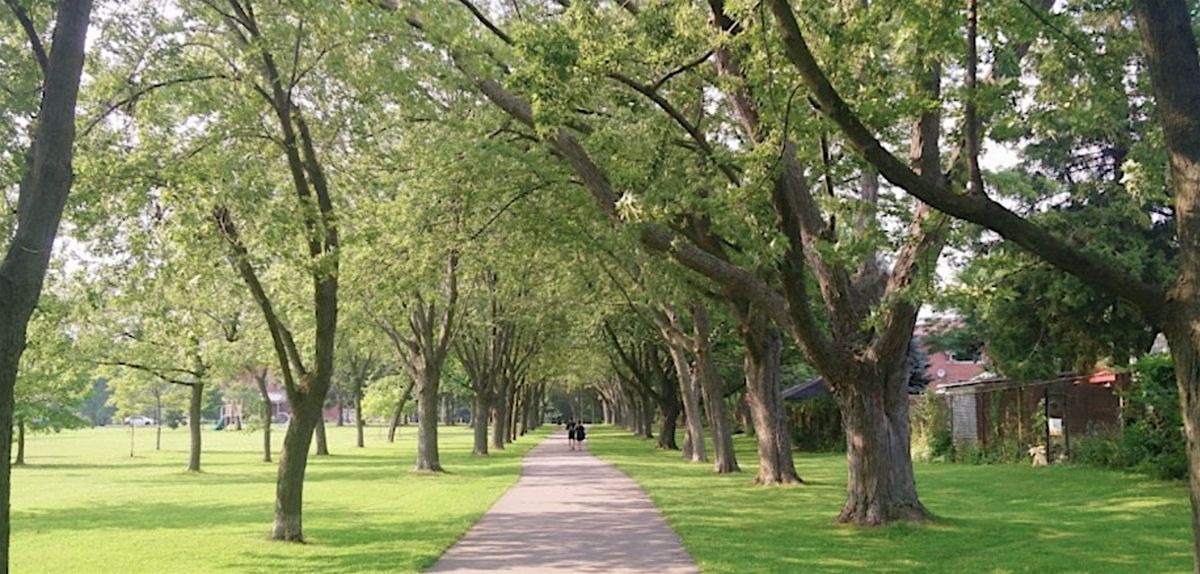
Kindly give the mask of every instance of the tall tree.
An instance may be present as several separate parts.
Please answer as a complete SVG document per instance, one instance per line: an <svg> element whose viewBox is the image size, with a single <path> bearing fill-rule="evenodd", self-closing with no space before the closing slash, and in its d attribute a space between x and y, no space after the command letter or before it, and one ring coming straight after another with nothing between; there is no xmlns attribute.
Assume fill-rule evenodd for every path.
<svg viewBox="0 0 1200 574"><path fill-rule="evenodd" d="M92 4L90 0L65 0L58 4L49 51L45 49L41 29L16 0L7 4L26 32L30 50L41 73L41 101L32 120L19 189L15 220L0 268L0 362L0 574L7 574L10 537L11 452L15 389L21 355L26 347L27 325L39 299L62 214L73 179L72 163L75 138L75 117L89 20Z"/></svg>
<svg viewBox="0 0 1200 574"><path fill-rule="evenodd" d="M564 12L530 10L542 25L512 37L478 9L469 11L512 56L508 71L462 49L450 49L448 56L487 99L534 133L568 166L607 217L634 225L642 243L717 282L738 319L745 350L747 385L759 449L759 483L769 484L797 482L779 391L779 361L783 334L787 333L835 388L846 416L851 477L842 520L872 525L898 519L923 520L926 512L917 497L908 452L907 404L902 375L904 358L916 313L913 287L930 272L944 242L938 223L928 210L895 203L904 220L886 222L880 192L869 170L836 162L831 154L804 154L788 126L797 126L808 140L822 142L822 125L792 106L791 88L781 84L770 63L754 56L761 48L719 1L708 3L711 42L691 28L642 38L644 45L668 45L656 66L639 65L638 44L606 46L594 31L618 27L645 34L636 24L655 18L700 23L691 7L595 10L575 3ZM631 141L648 141L636 169L621 168L622 150L605 149L604 161L597 161L596 149L606 143L593 126L607 117L584 117L574 110L596 108L606 82L610 88L639 97L605 128L623 125L640 131ZM928 111L913 118L891 118L892 125L915 124L912 163L929 178L937 178L939 115ZM721 116L704 129L679 110L684 99L703 116L705 91L677 87L699 81L698 66L710 60L721 89ZM765 188L772 191L755 210L736 210L744 221L671 201L686 192L698 207ZM937 98L936 58L918 57L915 65L926 71L925 81L898 87L912 100ZM893 244L891 271L882 268L880 229L886 224L909 229L908 237ZM653 146L681 131L688 135L688 147ZM720 129L735 133L749 154L728 147ZM838 207L850 212L855 225L838 225ZM692 161L664 162L663 157L675 152L688 154ZM424 21L410 16L409 24L437 36ZM703 55L681 65L674 59L683 52ZM821 309L809 295L809 282L817 283ZM650 211L665 211L669 225L652 220ZM844 172L857 173L851 187L839 182ZM810 162L822 167L814 179L804 165ZM821 201L809 180L820 180ZM747 232L731 239L728 226ZM663 79L638 81L633 74ZM479 53L502 53L494 46Z"/></svg>
<svg viewBox="0 0 1200 574"><path fill-rule="evenodd" d="M946 182L925 180L894 157L884 146L851 105L841 95L814 56L788 2L773 0L769 2L789 59L821 109L838 125L848 142L890 182L945 213L984 226L1057 267L1106 292L1110 292L1136 306L1146 321L1162 329L1172 348L1188 446L1196 571L1200 573L1200 328L1200 264L1200 220L1195 216L1200 197L1200 62L1189 4L1182 0L1141 0L1134 2L1133 9L1142 48L1141 60L1146 66L1169 167L1169 195L1173 200L1173 216L1180 253L1174 277L1161 283L1150 283L1112 263L1111 257L1075 243L1005 207L982 190L963 194Z"/></svg>

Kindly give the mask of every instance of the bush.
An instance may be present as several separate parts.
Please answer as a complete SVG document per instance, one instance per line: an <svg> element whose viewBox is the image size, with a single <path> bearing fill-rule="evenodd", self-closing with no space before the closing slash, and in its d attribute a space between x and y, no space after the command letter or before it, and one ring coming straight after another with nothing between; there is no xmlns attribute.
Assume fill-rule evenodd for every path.
<svg viewBox="0 0 1200 574"><path fill-rule="evenodd" d="M930 392L925 392L911 405L910 416L912 457L916 460L930 461L935 460L946 461L954 458L954 450L949 409L942 398Z"/></svg>
<svg viewBox="0 0 1200 574"><path fill-rule="evenodd" d="M1104 435L1084 438L1073 444L1072 452L1075 462L1133 471L1160 479L1181 479L1187 476L1188 469L1185 437L1182 427L1182 418L1172 362L1169 355L1157 355L1141 358L1135 366L1136 377L1131 387L1122 391L1125 405L1122 415L1123 429L1119 435Z"/></svg>
<svg viewBox="0 0 1200 574"><path fill-rule="evenodd" d="M788 404L787 409L791 419L789 423L794 447L803 451L822 452L845 452L845 435L841 420L840 410L833 397L819 397Z"/></svg>
<svg viewBox="0 0 1200 574"><path fill-rule="evenodd" d="M1137 376L1131 388L1125 391L1126 407L1124 414L1124 428L1121 438L1118 464L1123 467L1161 479L1180 479L1187 476L1186 439L1183 430L1182 417L1173 366L1169 354L1144 357L1135 366Z"/></svg>
<svg viewBox="0 0 1200 574"><path fill-rule="evenodd" d="M1093 466L1112 467L1121 467L1121 435L1100 435L1086 436L1073 441L1071 455L1074 462Z"/></svg>

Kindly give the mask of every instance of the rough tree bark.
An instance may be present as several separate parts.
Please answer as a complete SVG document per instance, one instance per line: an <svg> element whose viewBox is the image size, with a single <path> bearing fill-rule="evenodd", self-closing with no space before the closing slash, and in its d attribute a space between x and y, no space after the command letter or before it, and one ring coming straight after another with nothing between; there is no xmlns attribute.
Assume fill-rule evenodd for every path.
<svg viewBox="0 0 1200 574"><path fill-rule="evenodd" d="M440 369L426 368L422 374L423 378L419 382L417 404L419 415L416 469L422 471L439 472L443 470L440 461L437 439L438 435L438 384L440 380Z"/></svg>
<svg viewBox="0 0 1200 574"><path fill-rule="evenodd" d="M304 476L306 471L310 447L317 420L319 421L322 401L310 396L298 396L292 401L293 415L285 433L277 478L275 518L271 533L271 539L286 541L303 541L302 517Z"/></svg>
<svg viewBox="0 0 1200 574"><path fill-rule="evenodd" d="M752 416L759 458L759 469L754 483L762 485L792 484L801 482L794 465L790 438L784 414L779 375L782 347L782 337L778 330L756 311L749 309L741 330L745 350L744 365L748 401Z"/></svg>
<svg viewBox="0 0 1200 574"><path fill-rule="evenodd" d="M692 304L691 309L693 320L693 354L695 358L696 375L702 390L705 408L713 439L714 461L714 472L721 474L740 471L733 445L732 432L732 425L727 412L724 394L724 384L714 362L711 344L711 328L707 311L702 305Z"/></svg>
<svg viewBox="0 0 1200 574"><path fill-rule="evenodd" d="M1164 331L1171 348L1187 441L1193 534L1194 571L1200 574L1200 63L1188 4L1181 0L1149 1L1134 1L1134 10L1156 98L1156 111L1162 125L1171 168L1171 184L1174 190L1177 233L1179 245L1179 275L1167 295L1165 309L1151 301L1141 306L1142 313L1153 321L1156 312L1161 312ZM1103 278L1095 277L1093 283L1104 283Z"/></svg>
<svg viewBox="0 0 1200 574"><path fill-rule="evenodd" d="M875 384L854 384L849 381L831 384L841 411L847 441L848 495L838 521L870 526L885 524L894 520L921 521L927 517L927 512L918 498L912 471L908 409L907 372L891 370L887 372L864 372L859 375L864 380L873 380Z"/></svg>
<svg viewBox="0 0 1200 574"><path fill-rule="evenodd" d="M75 114L89 20L92 4L90 0L64 0L58 3L55 29L48 58L41 59L44 82L39 112L35 121L27 163L19 189L16 227L0 267L0 574L7 574L10 533L11 458L15 389L20 358L25 348L28 322L39 298L62 213L73 179L72 165L75 135ZM31 35L29 39L35 53L45 54L39 37Z"/></svg>

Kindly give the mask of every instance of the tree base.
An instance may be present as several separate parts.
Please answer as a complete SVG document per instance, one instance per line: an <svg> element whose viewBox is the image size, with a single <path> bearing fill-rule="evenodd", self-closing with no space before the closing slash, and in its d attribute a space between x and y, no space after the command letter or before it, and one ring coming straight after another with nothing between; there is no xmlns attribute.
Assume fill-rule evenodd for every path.
<svg viewBox="0 0 1200 574"><path fill-rule="evenodd" d="M774 476L766 476L758 475L752 483L756 486L763 486L767 487L776 486L794 486L803 485L804 481L799 477L794 475Z"/></svg>
<svg viewBox="0 0 1200 574"><path fill-rule="evenodd" d="M274 541L304 544L305 542L298 520L294 523L282 523L277 519L271 531L269 539Z"/></svg>
<svg viewBox="0 0 1200 574"><path fill-rule="evenodd" d="M900 522L911 524L925 524L933 521L933 517L919 502L894 504L886 508L882 505L878 504L847 502L837 519L837 523L868 527L885 526Z"/></svg>

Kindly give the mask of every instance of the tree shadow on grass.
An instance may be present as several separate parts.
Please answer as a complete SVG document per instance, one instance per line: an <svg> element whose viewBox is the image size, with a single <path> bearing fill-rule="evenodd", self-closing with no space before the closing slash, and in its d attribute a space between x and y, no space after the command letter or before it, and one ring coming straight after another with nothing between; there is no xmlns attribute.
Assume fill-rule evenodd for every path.
<svg viewBox="0 0 1200 574"><path fill-rule="evenodd" d="M324 574L347 574L365 572L417 572L432 564L477 518L477 514L461 514L434 520L397 520L393 522L363 521L345 527L329 528L331 522L323 512L316 512L308 519L314 526L306 528L307 542L302 545L265 541L249 552L225 562L224 569L249 574L288 572L320 572Z"/></svg>
<svg viewBox="0 0 1200 574"><path fill-rule="evenodd" d="M95 529L111 529L131 532L164 529L202 529L218 525L240 524L261 525L264 532L268 529L271 518L271 505L206 504L186 502L139 502L115 504L105 503L46 511L38 510L14 510L12 514L14 522L14 530L20 531L25 530L43 533L50 531L75 531Z"/></svg>

